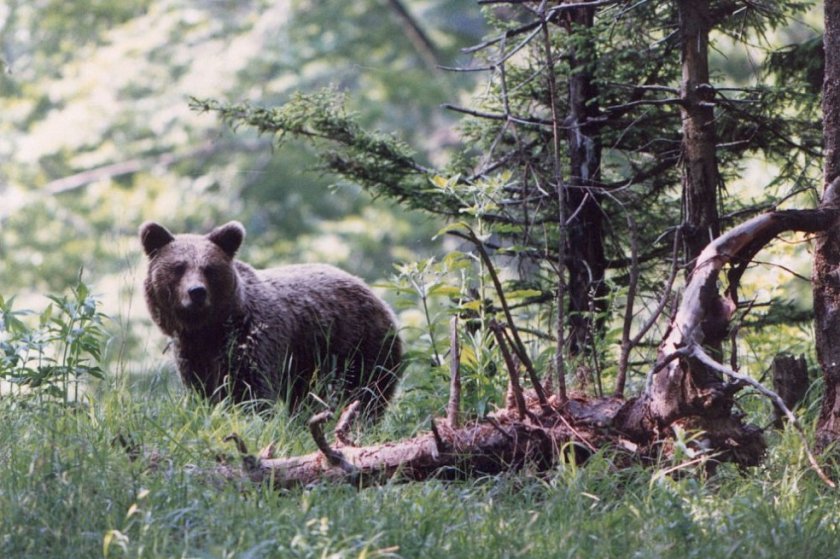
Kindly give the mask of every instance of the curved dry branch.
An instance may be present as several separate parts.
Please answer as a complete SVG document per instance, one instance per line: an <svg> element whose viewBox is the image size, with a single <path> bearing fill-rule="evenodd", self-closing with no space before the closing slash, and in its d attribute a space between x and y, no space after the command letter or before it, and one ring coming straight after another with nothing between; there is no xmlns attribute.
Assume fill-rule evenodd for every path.
<svg viewBox="0 0 840 559"><path fill-rule="evenodd" d="M771 212L754 217L715 239L700 254L672 324L671 332L660 347L660 355L669 353L674 349L691 343L704 343L702 324L718 297L717 278L724 265L734 262L748 261L781 232L792 231L815 233L827 229L840 215L836 210L819 209L815 210L795 210Z"/></svg>
<svg viewBox="0 0 840 559"><path fill-rule="evenodd" d="M712 418L731 418L732 396L739 387L723 382L720 372L692 355L692 348L719 342L718 336L724 335L732 309L731 302L720 295L717 286L718 277L724 265L742 262L751 258L777 235L788 230L813 233L825 230L836 221L840 212L830 209L771 212L754 217L717 238L701 252L665 339L659 346L657 364L649 375L645 393L639 398L628 402L621 414L621 427L638 439L653 435L681 418L693 416Z"/></svg>
<svg viewBox="0 0 840 559"><path fill-rule="evenodd" d="M691 352L691 356L723 374L739 382L750 386L773 402L782 412L799 434L810 465L824 483L833 490L837 485L826 475L817 461L809 446L804 429L796 417L781 397L774 391L769 389L751 377L737 372L715 361L704 351L699 346L694 345Z"/></svg>

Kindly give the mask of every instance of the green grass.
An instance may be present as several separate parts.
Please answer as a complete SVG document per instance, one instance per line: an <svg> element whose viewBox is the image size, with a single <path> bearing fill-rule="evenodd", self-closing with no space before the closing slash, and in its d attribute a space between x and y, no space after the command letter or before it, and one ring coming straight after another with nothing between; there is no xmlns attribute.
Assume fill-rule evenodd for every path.
<svg viewBox="0 0 840 559"><path fill-rule="evenodd" d="M674 479L657 475L656 468L615 470L608 453L594 457L586 466L563 465L544 477L525 473L460 482L397 483L360 490L338 484L281 492L262 487L216 485L195 472L213 466L219 454L233 456L233 448L221 440L232 431L240 434L253 451L274 440L281 456L315 449L303 426L282 414L266 419L189 399L169 383L137 383L108 381L82 406L72 408L3 397L0 409L0 557L101 557L107 545L107 557L487 557L569 558L586 557L705 557L837 557L840 553L840 499L808 471L797 438L788 432L774 435L766 465L745 475L725 466L710 480L697 475ZM369 438L385 440L411 429L389 418ZM118 437L145 450L146 456L132 462Z"/></svg>

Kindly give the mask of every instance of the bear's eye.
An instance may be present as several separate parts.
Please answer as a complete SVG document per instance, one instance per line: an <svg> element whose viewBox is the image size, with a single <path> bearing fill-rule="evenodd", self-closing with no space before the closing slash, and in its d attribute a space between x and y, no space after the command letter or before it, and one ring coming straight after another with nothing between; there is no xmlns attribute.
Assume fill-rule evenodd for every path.
<svg viewBox="0 0 840 559"><path fill-rule="evenodd" d="M208 278L216 277L220 275L223 267L217 266L210 265L212 266L206 266L202 268L204 275Z"/></svg>
<svg viewBox="0 0 840 559"><path fill-rule="evenodd" d="M186 263L181 262L177 263L176 263L172 266L172 270L174 274L179 275L183 275L186 270Z"/></svg>

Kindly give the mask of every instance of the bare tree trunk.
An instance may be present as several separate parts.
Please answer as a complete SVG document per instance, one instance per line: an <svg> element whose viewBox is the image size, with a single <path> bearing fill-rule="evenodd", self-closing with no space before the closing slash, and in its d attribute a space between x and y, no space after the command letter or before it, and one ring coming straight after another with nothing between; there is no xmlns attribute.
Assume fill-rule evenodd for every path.
<svg viewBox="0 0 840 559"><path fill-rule="evenodd" d="M606 264L603 241L603 216L595 192L591 187L599 182L602 147L598 128L592 123L599 112L598 91L593 79L596 52L591 39L585 38L579 42L573 41L569 53L569 112L567 118L570 165L571 169L567 187L567 215L570 215L567 243L567 258L569 274L568 294L570 351L574 354L591 348L594 337L603 324L603 318L592 317L590 310L601 316L606 307L605 295L607 290L604 280ZM595 8L577 8L568 13L568 32L573 33L578 30L588 34L594 23Z"/></svg>
<svg viewBox="0 0 840 559"><path fill-rule="evenodd" d="M708 103L714 99L714 92L709 83L708 50L708 39L711 23L708 0L678 0L682 53L681 58L682 70L681 96L683 103L681 110L683 131L682 155L683 161L684 233L687 263L696 259L706 245L720 234L720 229L717 202L717 193L719 178L716 156L716 138L713 107Z"/></svg>
<svg viewBox="0 0 840 559"><path fill-rule="evenodd" d="M740 250L744 235L720 237L717 203L718 173L716 155L714 113L709 103L714 95L709 84L708 39L711 23L708 0L678 0L682 72L681 94L684 224L683 234L686 262L697 261L687 269L690 280L680 309L673 321L669 335L660 345L656 368L649 376L645 393L626 408L625 425L637 438L652 437L678 419L691 418L703 422L717 422L712 430L739 432L747 440L755 435L732 418L733 396L737 389L725 382L719 371L687 356L679 356L681 348L702 344L712 348L718 358L732 309L718 293L717 278L721 267Z"/></svg>
<svg viewBox="0 0 840 559"><path fill-rule="evenodd" d="M818 446L823 447L840 440L840 278L837 271L840 266L840 227L835 223L832 228L818 236L815 249L812 279L814 299L816 349L819 362L824 374L825 393L817 429ZM824 179L825 188L821 203L822 208L840 208L840 0L825 0L824 8L825 24L824 44L825 54L825 71L823 87Z"/></svg>

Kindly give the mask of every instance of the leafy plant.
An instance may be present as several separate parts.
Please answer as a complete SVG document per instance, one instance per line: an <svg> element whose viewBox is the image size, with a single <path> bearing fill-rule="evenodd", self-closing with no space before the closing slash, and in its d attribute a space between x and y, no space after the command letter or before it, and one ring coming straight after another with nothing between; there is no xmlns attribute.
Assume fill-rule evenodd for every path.
<svg viewBox="0 0 840 559"><path fill-rule="evenodd" d="M100 365L108 335L103 325L105 317L98 309L98 302L86 284L80 280L68 293L63 295L48 295L50 302L34 321L27 321L25 317L37 315L33 311L13 309L14 297L7 300L0 296L0 379L18 387L21 393L27 393L58 400L66 404L78 399L80 383L89 378L103 379L104 373Z"/></svg>

